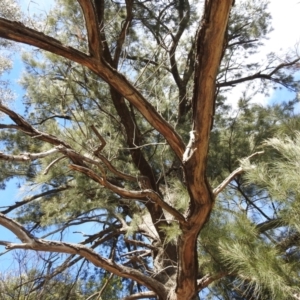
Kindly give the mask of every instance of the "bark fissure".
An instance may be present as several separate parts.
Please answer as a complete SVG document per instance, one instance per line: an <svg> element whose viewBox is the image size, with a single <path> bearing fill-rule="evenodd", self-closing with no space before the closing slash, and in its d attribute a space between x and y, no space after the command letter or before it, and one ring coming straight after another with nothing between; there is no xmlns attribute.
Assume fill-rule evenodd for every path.
<svg viewBox="0 0 300 300"><path fill-rule="evenodd" d="M177 299L190 299L197 294L197 288L196 281L198 272L197 251L197 238L199 233L208 219L214 203L214 196L210 186L206 178L206 168L208 151L209 137L213 119L215 101L216 87L215 83L219 66L223 53L224 40L230 11L232 4L231 0L221 1L206 1L201 25L197 33L195 63L194 88L192 101L193 115L193 138L191 142L191 149L187 149L190 154L184 166L186 179L190 197L190 206L187 218L188 225L181 227L183 234L179 237L178 244L179 253L178 256L178 266L177 285L176 289Z"/></svg>

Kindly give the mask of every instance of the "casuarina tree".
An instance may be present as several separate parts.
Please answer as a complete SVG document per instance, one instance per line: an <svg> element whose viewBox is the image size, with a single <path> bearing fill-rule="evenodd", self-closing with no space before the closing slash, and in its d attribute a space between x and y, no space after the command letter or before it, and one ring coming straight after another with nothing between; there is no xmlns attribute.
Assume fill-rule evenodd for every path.
<svg viewBox="0 0 300 300"><path fill-rule="evenodd" d="M25 91L23 111L0 98L1 124L1 173L2 186L13 177L19 178L24 197L1 210L0 224L15 234L21 242L0 241L8 249L24 249L65 254L56 259L49 257L47 273L39 274L39 288L69 268L76 267L83 273L93 264L102 279L111 276L123 282L123 288L119 287L119 297L126 299L153 299L186 300L217 296L223 299L299 299L299 264L299 226L288 220L288 212L295 207L298 200L292 185L286 202L269 189L273 184L258 180L260 172L254 172L256 162L265 163L275 175L276 168L268 164L275 160L284 160L282 153L267 143L265 152L260 148L264 140L277 136L290 136L291 143L299 126L299 118L293 111L295 101L264 107L251 103L251 97L257 93L266 93L271 88L284 87L297 92L298 84L292 76L300 59L295 52L280 57L272 53L263 58L261 63L254 58L271 28L271 20L266 1L245 0L165 1L129 0L122 1L94 0L57 0L48 13L31 19L2 13L0 20L0 35L2 39L34 46L23 51L23 59L26 69L20 81ZM228 91L240 85L245 89L235 107L231 109ZM78 243L68 241L74 231Z"/></svg>

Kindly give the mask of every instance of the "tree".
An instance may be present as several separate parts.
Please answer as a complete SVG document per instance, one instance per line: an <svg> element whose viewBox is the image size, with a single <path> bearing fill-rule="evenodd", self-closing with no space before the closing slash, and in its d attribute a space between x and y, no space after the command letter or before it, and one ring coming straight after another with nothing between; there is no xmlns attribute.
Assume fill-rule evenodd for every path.
<svg viewBox="0 0 300 300"><path fill-rule="evenodd" d="M292 75L300 58L292 53L280 59L271 53L265 65L247 61L246 57L257 52L262 41L270 29L270 18L265 1L207 0L202 4L195 1L127 1L80 0L73 2L60 0L43 23L38 23L40 31L9 19L0 18L0 37L33 46L38 49L24 55L27 73L22 80L26 93L27 112L24 117L1 102L0 109L13 123L4 122L0 125L4 151L0 156L3 182L14 176L25 178L32 194L3 210L0 215L0 224L10 230L20 239L22 243L0 242L8 249L24 249L70 254L64 261L58 260L50 273L54 276L74 265L86 261L124 280L127 289L120 292L126 299L154 298L159 299L198 299L198 293L210 286L209 295L221 295L224 299L260 297L281 299L299 296L298 268L285 258L286 253L297 247L296 241L281 248L277 245L297 231L295 226L282 221L281 212L291 208L291 204L284 205L256 182L247 182L243 173L251 167L249 160L259 159L267 161L279 156L271 151L263 155L258 147L265 139L284 132L290 135L298 128L298 116L293 116L293 102L267 108L249 105L249 94L245 93L239 102L238 113L234 115L226 100L226 90L244 82L262 92L270 86L278 84L296 90L298 86ZM89 223L98 224L78 243L70 243L62 239L67 229ZM44 239L59 232L60 240ZM44 238L36 236L45 230ZM200 5L203 13L198 17Z"/></svg>
<svg viewBox="0 0 300 300"><path fill-rule="evenodd" d="M0 76L2 77L4 73L11 69L12 65L11 59L10 58L9 51L15 48L10 41L2 39L0 39L0 47L1 51L0 60ZM14 1L8 1L6 0L2 3L3 7L0 13L0 17L4 17L15 20L20 18L20 11L18 7ZM0 91L2 95L1 100L2 102L6 103L12 100L13 96L11 91L9 88L9 84L7 80L0 80Z"/></svg>
<svg viewBox="0 0 300 300"><path fill-rule="evenodd" d="M85 278L81 278L78 268L69 269L53 277L51 273L52 269L48 262L59 259L59 255L55 253L34 253L26 251L22 252L17 251L14 256L14 261L16 265L8 271L1 271L0 276L0 291L1 299L6 300L25 300L38 299L42 300L59 299L70 299L74 300L93 299L117 299L119 282L113 278L113 275L103 277L99 274L93 277Z"/></svg>

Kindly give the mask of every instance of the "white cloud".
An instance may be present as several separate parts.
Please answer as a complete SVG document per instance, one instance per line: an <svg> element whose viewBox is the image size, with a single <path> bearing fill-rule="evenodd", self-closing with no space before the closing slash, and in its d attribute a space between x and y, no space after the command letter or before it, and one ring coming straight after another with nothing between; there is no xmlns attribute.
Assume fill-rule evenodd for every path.
<svg viewBox="0 0 300 300"><path fill-rule="evenodd" d="M300 24L300 0L284 0L286 1L278 0L274 0L270 2L270 10L272 14L273 19L272 23L274 30L270 35L270 40L266 44L267 47L273 50L285 49L290 48L294 48L295 44L300 41L300 30L299 32Z"/></svg>
<svg viewBox="0 0 300 300"><path fill-rule="evenodd" d="M284 59L286 53L291 52L295 52L300 41L300 0L271 0L269 6L269 10L272 16L272 25L273 31L268 36L268 40L264 40L264 45L259 49L259 53L250 58L251 61L257 61L263 64L267 61L266 56L268 53L273 52ZM273 98L277 102L281 100L289 100L295 96L293 94L285 89L280 91L280 98L276 93L278 92L271 90L269 92L269 98L263 94L257 94L253 96L252 101L264 105L268 104ZM235 106L238 100L246 89L246 84L241 84L229 91L228 93L228 97L231 104ZM300 47L298 52L300 56Z"/></svg>

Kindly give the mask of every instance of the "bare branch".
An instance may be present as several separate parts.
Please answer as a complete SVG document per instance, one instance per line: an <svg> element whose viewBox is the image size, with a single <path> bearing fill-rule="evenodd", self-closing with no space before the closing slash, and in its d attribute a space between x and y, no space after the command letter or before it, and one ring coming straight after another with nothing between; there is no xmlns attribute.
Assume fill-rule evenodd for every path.
<svg viewBox="0 0 300 300"><path fill-rule="evenodd" d="M127 296L121 300L133 300L149 298L153 298L157 296L157 294L153 292L149 291L150 292L143 292Z"/></svg>
<svg viewBox="0 0 300 300"><path fill-rule="evenodd" d="M68 189L72 187L69 186L65 186L60 188L50 190L39 194L24 198L24 200L22 201L15 202L15 204L10 206L6 209L2 211L1 212L1 213L6 214L19 207L25 204L27 204L39 198L53 194L55 194Z"/></svg>
<svg viewBox="0 0 300 300"><path fill-rule="evenodd" d="M23 24L19 22L15 22L0 18L0 36L7 39L31 45L45 50L75 61L84 64L84 62L88 57L87 55L71 47L65 46L59 41L53 38L35 30L27 27Z"/></svg>
<svg viewBox="0 0 300 300"><path fill-rule="evenodd" d="M20 128L16 125L10 124L8 125L4 124L0 124L0 129L18 129Z"/></svg>
<svg viewBox="0 0 300 300"><path fill-rule="evenodd" d="M213 190L213 193L215 197L222 191L223 191L226 186L238 175L244 172L243 168L241 167L239 167L230 174L218 187ZM265 152L263 151L258 151L260 152L256 152L244 159L242 160L247 160L257 155L262 154Z"/></svg>
<svg viewBox="0 0 300 300"><path fill-rule="evenodd" d="M227 272L220 272L220 273L213 275L208 274L204 276L204 277L197 281L197 285L198 291L200 291L207 287L209 284L224 277L229 275L229 273Z"/></svg>
<svg viewBox="0 0 300 300"><path fill-rule="evenodd" d="M236 176L240 174L244 171L242 167L240 167L235 170L216 188L213 191L215 197L232 181L235 177Z"/></svg>
<svg viewBox="0 0 300 300"><path fill-rule="evenodd" d="M47 175L52 166L53 166L59 161L65 158L66 158L66 156L62 156L58 158L53 161L48 165L43 173L43 175Z"/></svg>
<svg viewBox="0 0 300 300"><path fill-rule="evenodd" d="M1 111L9 116L11 120L13 120L18 126L15 128L34 138L38 138L38 139L49 143L55 145L64 145L65 147L70 148L71 147L61 140L60 140L55 136L42 132L34 128L21 116L0 103L0 111ZM0 26L0 33L1 31L1 24Z"/></svg>
<svg viewBox="0 0 300 300"><path fill-rule="evenodd" d="M94 125L91 125L90 127L92 130L96 135L101 142L101 144L94 152L94 153L97 157L98 152L99 154L105 146L106 144L106 142L97 129Z"/></svg>
<svg viewBox="0 0 300 300"><path fill-rule="evenodd" d="M68 243L57 241L50 241L36 238L26 230L24 229L22 225L0 213L0 224L15 234L23 243L21 244L1 242L5 244L7 249L29 249L39 251L41 251L74 254L79 255L85 258L96 266L100 267L118 276L132 279L147 287L162 297L166 297L167 293L167 290L163 284L150 277L145 275L139 271L116 263L113 260L104 258L92 249L81 244Z"/></svg>
<svg viewBox="0 0 300 300"><path fill-rule="evenodd" d="M1 213L0 214L0 224L12 232L24 243L29 247L34 240L34 236L22 226L22 225L15 221L9 218L5 215ZM2 244L5 244L4 240L3 242L2 240ZM6 245L11 244L9 243L5 245L8 246Z"/></svg>
<svg viewBox="0 0 300 300"><path fill-rule="evenodd" d="M5 154L2 152L0 152L0 160L13 161L20 161L18 162L27 161L32 161L36 160L40 158L44 158L45 157L53 154L57 152L58 152L58 150L54 148L45 152L39 153L25 153L18 155L9 155Z"/></svg>
<svg viewBox="0 0 300 300"><path fill-rule="evenodd" d="M279 71L285 68L293 65L299 61L300 61L300 58L298 58L294 60L293 61L279 64L278 66L273 69L270 73L264 74L260 72L255 73L255 74L244 77L234 80L217 83L216 87L222 87L233 86L237 84L245 82L254 80L255 79L264 79L272 81L283 85L287 86L281 82L278 78L274 78L273 75L274 75Z"/></svg>
<svg viewBox="0 0 300 300"><path fill-rule="evenodd" d="M56 118L60 118L68 120L72 120L73 119L69 116L67 115L53 115L44 119L38 123L32 125L40 125L47 121L48 120Z"/></svg>

